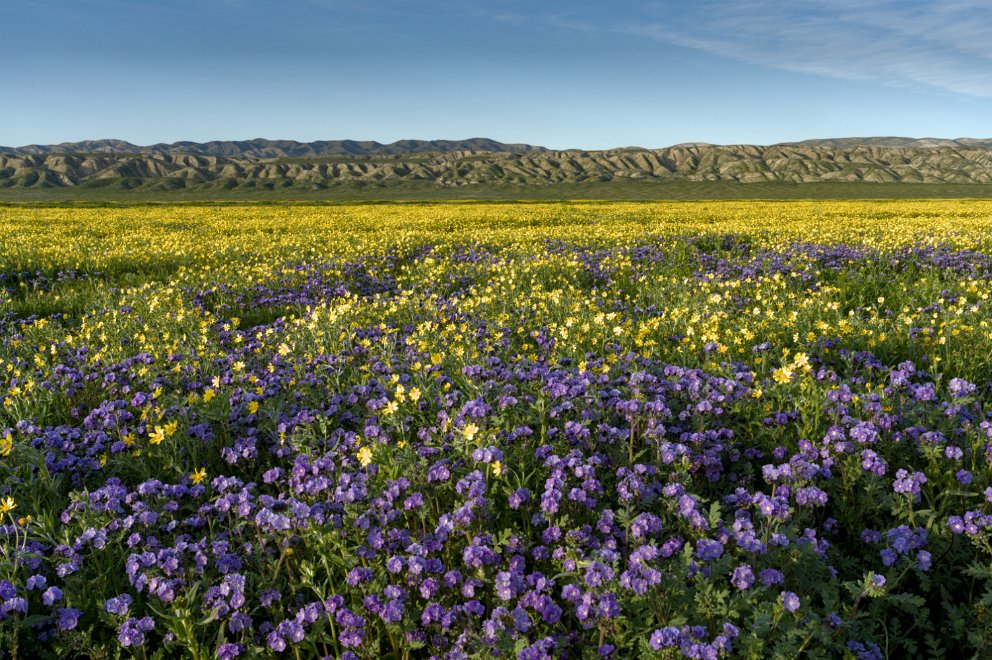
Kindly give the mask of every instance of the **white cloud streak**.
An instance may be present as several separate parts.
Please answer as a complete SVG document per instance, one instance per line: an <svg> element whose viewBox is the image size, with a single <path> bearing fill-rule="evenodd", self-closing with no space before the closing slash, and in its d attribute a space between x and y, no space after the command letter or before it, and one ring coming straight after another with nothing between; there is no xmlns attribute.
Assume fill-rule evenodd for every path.
<svg viewBox="0 0 992 660"><path fill-rule="evenodd" d="M616 22L613 30L758 65L807 74L907 88L926 88L947 91L974 97L992 98L992 4L985 0L942 0L931 2L896 0L757 0L729 1L699 0L695 3L657 2L645 4L641 22Z"/></svg>

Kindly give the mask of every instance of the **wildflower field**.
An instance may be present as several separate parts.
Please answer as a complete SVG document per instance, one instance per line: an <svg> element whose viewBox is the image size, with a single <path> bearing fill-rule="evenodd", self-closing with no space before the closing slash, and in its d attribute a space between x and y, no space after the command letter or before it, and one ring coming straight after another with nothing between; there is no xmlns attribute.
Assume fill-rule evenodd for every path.
<svg viewBox="0 0 992 660"><path fill-rule="evenodd" d="M0 656L4 658L64 657L221 658L249 657L446 658L989 657L992 623L992 201L446 204L0 208Z"/></svg>

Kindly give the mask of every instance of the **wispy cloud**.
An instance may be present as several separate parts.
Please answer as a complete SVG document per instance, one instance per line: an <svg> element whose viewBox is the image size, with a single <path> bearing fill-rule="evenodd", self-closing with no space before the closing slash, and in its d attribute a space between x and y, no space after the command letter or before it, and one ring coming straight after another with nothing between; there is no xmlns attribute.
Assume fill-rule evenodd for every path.
<svg viewBox="0 0 992 660"><path fill-rule="evenodd" d="M992 4L985 0L943 0L936 2L893 0L756 0L730 1L700 0L694 3L656 2L643 4L640 20L616 22L611 29L762 66L835 78L912 88L927 87L977 97L992 98Z"/></svg>

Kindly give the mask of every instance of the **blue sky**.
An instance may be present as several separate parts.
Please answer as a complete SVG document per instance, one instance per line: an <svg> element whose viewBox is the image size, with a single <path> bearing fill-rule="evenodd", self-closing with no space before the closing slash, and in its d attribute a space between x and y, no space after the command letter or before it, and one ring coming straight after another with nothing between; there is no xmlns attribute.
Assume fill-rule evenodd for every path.
<svg viewBox="0 0 992 660"><path fill-rule="evenodd" d="M599 0L148 0L19 0L0 4L0 88L0 144L10 146L113 137L141 144L181 140L248 139L453 139L483 136L505 141L591 149L633 145L655 147L690 141L764 144L818 137L901 135L916 137L992 137L992 4L987 0L671 1Z"/></svg>

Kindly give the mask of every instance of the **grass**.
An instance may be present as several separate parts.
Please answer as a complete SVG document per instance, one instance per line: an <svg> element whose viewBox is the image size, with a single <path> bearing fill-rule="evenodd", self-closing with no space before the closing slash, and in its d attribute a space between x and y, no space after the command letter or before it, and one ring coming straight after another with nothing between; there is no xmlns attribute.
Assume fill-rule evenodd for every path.
<svg viewBox="0 0 992 660"><path fill-rule="evenodd" d="M580 199L626 201L642 200L775 199L992 199L992 185L974 184L861 183L773 183L620 181L535 185L471 185L443 187L431 182L407 182L383 184L339 184L317 189L300 185L257 189L214 187L165 190L140 185L140 180L133 180L129 188L103 187L0 189L0 204L39 204L43 205L179 203L198 202L237 203L276 203L295 202L322 203L373 201L441 201L450 200L507 201L526 200L559 201Z"/></svg>

